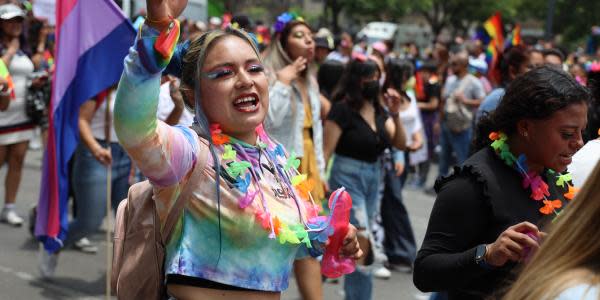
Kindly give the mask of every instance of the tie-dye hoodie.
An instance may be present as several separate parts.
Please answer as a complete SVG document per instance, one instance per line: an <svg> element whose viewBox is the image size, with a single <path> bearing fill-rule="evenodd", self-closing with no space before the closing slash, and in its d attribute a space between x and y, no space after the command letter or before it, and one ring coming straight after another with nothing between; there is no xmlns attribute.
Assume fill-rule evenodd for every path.
<svg viewBox="0 0 600 300"><path fill-rule="evenodd" d="M173 45L155 47L159 39L156 30L143 26L134 45L125 59L125 68L119 84L114 116L115 128L120 142L143 173L154 185L154 198L160 219L163 223L182 188L189 184L195 184L193 196L189 199L168 243L165 270L166 274L177 274L205 279L238 287L267 291L281 291L287 288L289 274L299 243L282 243L282 230L294 231L296 227L277 227L281 224L306 224L307 218L315 214L316 208L306 200L298 201L298 190L286 188L273 174L273 169L255 147L243 145L248 155L259 158L252 164L258 166L253 174L259 183L248 187L248 193L261 188L262 201L254 200L246 206L239 203L244 196L233 178L222 172L220 184L220 226L216 194L216 175L214 163L197 134L190 128L168 125L156 118L161 72L169 63L177 38L172 41ZM196 166L198 155L208 155L209 159L203 171L206 177L200 184L186 181ZM265 205L278 221L274 225L259 219L265 212ZM266 227L276 227L277 238L273 238L273 233ZM226 170L228 165L220 159L221 169ZM224 147L217 146L217 152L222 155ZM300 242L311 244L308 238Z"/></svg>

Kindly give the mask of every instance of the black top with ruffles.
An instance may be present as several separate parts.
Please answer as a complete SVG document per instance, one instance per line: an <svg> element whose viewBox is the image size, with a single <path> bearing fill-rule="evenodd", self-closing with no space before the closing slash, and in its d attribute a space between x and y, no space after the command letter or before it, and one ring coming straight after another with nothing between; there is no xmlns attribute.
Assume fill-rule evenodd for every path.
<svg viewBox="0 0 600 300"><path fill-rule="evenodd" d="M438 180L434 186L438 195L433 208L424 240L415 262L413 279L416 286L423 291L446 291L450 299L482 299L497 296L506 290L516 270L520 269L518 263L509 263L503 267L495 269L487 269L475 263L476 247L481 244L493 243L502 232L511 226L528 220L542 229L554 216L545 216L538 211L543 205L542 201L536 201L529 197L532 190L522 188L522 178L519 172L504 163L489 146L472 155L461 167L455 167L452 175ZM567 188L557 187L554 179L543 178L548 185L551 194L548 199L561 199L565 205L563 194L567 192Z"/></svg>

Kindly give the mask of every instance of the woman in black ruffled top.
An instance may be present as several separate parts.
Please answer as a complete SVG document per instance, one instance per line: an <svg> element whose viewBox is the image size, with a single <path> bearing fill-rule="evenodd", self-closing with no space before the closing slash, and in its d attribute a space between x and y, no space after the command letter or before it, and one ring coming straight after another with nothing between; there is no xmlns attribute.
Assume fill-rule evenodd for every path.
<svg viewBox="0 0 600 300"><path fill-rule="evenodd" d="M583 146L581 133L587 122L587 103L591 97L587 89L581 86L565 72L551 67L542 67L529 72L518 78L509 86L497 110L480 120L473 144L475 153L448 177L438 180L435 186L438 195L433 208L423 244L415 261L414 282L421 291L445 291L450 299L481 299L496 295L506 288L510 279L511 270L528 259L538 248L540 239L544 234L541 229L544 224L551 221L571 199L576 190L572 185L569 174L565 172L573 154Z"/></svg>

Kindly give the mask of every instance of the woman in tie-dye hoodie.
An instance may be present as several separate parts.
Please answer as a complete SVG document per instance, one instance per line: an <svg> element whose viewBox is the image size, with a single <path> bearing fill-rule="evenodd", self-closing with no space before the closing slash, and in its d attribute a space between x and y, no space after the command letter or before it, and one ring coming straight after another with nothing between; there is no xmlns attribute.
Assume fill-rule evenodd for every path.
<svg viewBox="0 0 600 300"><path fill-rule="evenodd" d="M254 39L243 31L232 28L210 32L188 43L175 47L179 34L179 24L175 19L188 1L148 1L148 19L140 30L136 41L125 61L125 69L119 85L115 109L115 128L120 141L140 169L154 186L154 198L160 220L164 222L177 196L185 185L193 185L194 192L187 202L168 243L165 269L169 294L180 299L279 299L281 291L287 288L289 274L296 251L301 243L313 249L325 241L329 233L322 218L317 217L320 207L314 204L310 195L311 182L297 171L298 159L288 156L282 146L271 139L262 127L268 107L268 83ZM161 73L167 67L182 77L181 90L187 105L195 109L195 128L167 125L156 118ZM357 258L362 255L356 240L355 229L351 227L341 254ZM200 182L190 182L189 175L200 167L204 177ZM200 165L200 155L209 156L206 165Z"/></svg>

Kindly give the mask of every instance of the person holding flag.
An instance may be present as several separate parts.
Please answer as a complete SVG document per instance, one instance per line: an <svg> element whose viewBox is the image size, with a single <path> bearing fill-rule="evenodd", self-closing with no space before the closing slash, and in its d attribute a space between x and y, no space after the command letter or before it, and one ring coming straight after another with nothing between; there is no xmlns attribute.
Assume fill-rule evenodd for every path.
<svg viewBox="0 0 600 300"><path fill-rule="evenodd" d="M68 212L69 172L68 163L76 149L79 141L79 111L82 104L117 83L123 70L122 61L135 37L135 30L117 5L111 0L75 0L71 1L57 1L55 44L56 51L52 93L49 111L48 141L44 158L40 196L37 208L37 216L35 224L35 234L43 244L39 254L39 268L41 277L52 277L55 271L59 252L65 245L69 228Z"/></svg>

